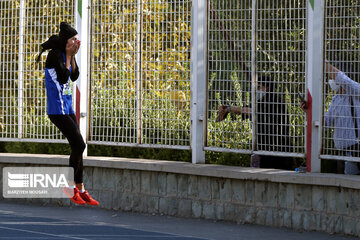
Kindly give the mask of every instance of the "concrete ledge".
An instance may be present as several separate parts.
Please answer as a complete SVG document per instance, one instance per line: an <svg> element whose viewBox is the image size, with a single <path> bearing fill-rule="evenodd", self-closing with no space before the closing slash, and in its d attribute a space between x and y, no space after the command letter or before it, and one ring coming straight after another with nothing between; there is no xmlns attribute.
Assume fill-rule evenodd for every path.
<svg viewBox="0 0 360 240"><path fill-rule="evenodd" d="M139 171L162 172L181 174L203 176L230 179L264 181L279 183L301 184L308 185L340 187L355 189L360 189L360 176L353 176L338 174L310 173L298 173L290 171L277 170L273 169L262 169L238 167L216 165L200 164L195 164L182 162L151 160L124 158L102 157L86 157L84 160L84 166L91 167L137 170ZM68 156L60 155L28 154L22 154L0 153L0 163L35 164L58 165L68 165Z"/></svg>
<svg viewBox="0 0 360 240"><path fill-rule="evenodd" d="M255 224L289 228L300 230L346 234L360 237L360 177L331 174L298 173L271 169L260 169L187 163L181 162L102 157L86 157L84 161L84 184L94 197L99 200L101 208L126 211L161 214L173 216L232 221L244 224ZM21 154L0 154L0 168L12 166L68 166L68 156ZM74 204L69 199L43 198L15 199L28 204L35 203L71 206ZM2 171L0 171L0 191L2 191Z"/></svg>

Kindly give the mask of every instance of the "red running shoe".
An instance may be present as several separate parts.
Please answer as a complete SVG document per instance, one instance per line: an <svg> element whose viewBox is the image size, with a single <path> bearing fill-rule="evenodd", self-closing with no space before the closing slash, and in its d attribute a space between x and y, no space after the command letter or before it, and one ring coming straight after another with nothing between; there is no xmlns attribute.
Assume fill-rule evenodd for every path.
<svg viewBox="0 0 360 240"><path fill-rule="evenodd" d="M80 193L81 198L85 201L86 204L91 205L99 205L99 202L95 200L91 197L87 191L86 191L82 193Z"/></svg>
<svg viewBox="0 0 360 240"><path fill-rule="evenodd" d="M78 188L76 186L74 189L65 187L64 186L63 191L70 199L72 201L77 204L82 205L86 204L85 203L85 201L81 198L80 193Z"/></svg>

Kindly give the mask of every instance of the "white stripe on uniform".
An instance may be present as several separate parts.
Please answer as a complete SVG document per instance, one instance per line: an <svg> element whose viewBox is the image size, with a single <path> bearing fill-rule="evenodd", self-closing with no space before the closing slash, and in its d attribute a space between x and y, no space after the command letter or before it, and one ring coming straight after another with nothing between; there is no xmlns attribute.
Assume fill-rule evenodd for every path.
<svg viewBox="0 0 360 240"><path fill-rule="evenodd" d="M48 71L50 75L52 80L56 85L59 95L59 97L61 104L61 109L64 116L65 114L64 107L64 103L63 101L61 88L59 82L57 80L57 76L56 72L54 68L50 69L48 69Z"/></svg>

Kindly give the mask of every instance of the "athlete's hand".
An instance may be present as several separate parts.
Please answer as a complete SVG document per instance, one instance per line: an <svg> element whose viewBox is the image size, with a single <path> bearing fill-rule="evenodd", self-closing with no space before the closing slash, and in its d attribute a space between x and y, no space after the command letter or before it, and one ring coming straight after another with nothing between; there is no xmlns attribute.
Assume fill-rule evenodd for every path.
<svg viewBox="0 0 360 240"><path fill-rule="evenodd" d="M69 42L67 43L65 48L66 54L67 55L72 57L73 56L76 54L76 45L75 43L71 41L72 42Z"/></svg>
<svg viewBox="0 0 360 240"><path fill-rule="evenodd" d="M76 40L75 43L75 51L76 49L75 55L77 53L80 47L81 41L80 40Z"/></svg>
<svg viewBox="0 0 360 240"><path fill-rule="evenodd" d="M216 122L219 122L224 120L227 116L229 114L228 107L224 105L221 105L218 110L218 115L216 119Z"/></svg>
<svg viewBox="0 0 360 240"><path fill-rule="evenodd" d="M73 41L69 41L67 42L65 50L67 55L71 56L75 56L75 55L78 51L80 47L80 40L75 40Z"/></svg>

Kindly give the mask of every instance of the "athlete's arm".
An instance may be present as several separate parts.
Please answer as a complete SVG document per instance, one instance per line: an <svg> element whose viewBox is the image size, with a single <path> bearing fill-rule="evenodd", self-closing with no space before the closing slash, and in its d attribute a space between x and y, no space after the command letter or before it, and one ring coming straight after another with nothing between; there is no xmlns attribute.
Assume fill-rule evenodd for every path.
<svg viewBox="0 0 360 240"><path fill-rule="evenodd" d="M55 69L57 76L57 81L62 84L68 83L67 82L71 74L70 70L68 69L64 63L63 55L61 50L59 49L54 49L50 51L47 59L46 66L48 68L55 68Z"/></svg>
<svg viewBox="0 0 360 240"><path fill-rule="evenodd" d="M79 69L74 55L71 60L72 71L70 77L72 81L76 81L78 79L79 75Z"/></svg>

